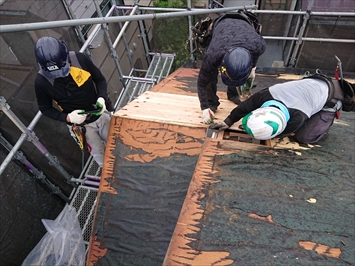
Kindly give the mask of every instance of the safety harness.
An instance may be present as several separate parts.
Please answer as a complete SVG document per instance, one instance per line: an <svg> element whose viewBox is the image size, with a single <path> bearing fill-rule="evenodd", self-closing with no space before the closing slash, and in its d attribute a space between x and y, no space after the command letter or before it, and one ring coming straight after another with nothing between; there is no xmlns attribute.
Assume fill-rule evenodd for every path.
<svg viewBox="0 0 355 266"><path fill-rule="evenodd" d="M80 125L75 124L71 126L71 130L73 133L76 141L82 151L86 151L91 152L91 147L87 144L85 136L86 130L85 125L84 127L84 123ZM74 51L69 51L69 57L71 66L76 68L77 69L82 69L82 67L78 60L78 59ZM49 78L43 74L43 70L41 68L38 73L48 80L48 81L53 87L54 83L54 79ZM61 106L57 104L59 109L62 110Z"/></svg>
<svg viewBox="0 0 355 266"><path fill-rule="evenodd" d="M324 108L334 108L339 100L343 102L345 97L346 98L353 98L354 96L354 91L352 85L346 81L347 80L341 79L339 80L335 78L329 77L321 73L322 72L318 69L317 69L315 74L310 74L310 72L306 72L303 78L303 79L310 78L321 80L327 83L329 91L327 100L325 104ZM346 109L344 109L344 103L343 105L343 111L349 111Z"/></svg>
<svg viewBox="0 0 355 266"><path fill-rule="evenodd" d="M72 131L75 137L75 139L81 150L85 150L89 152L91 152L91 147L87 144L85 136L86 130L85 126L79 125L73 125L71 128Z"/></svg>
<svg viewBox="0 0 355 266"><path fill-rule="evenodd" d="M254 27L255 31L259 34L261 33L262 26L259 22L258 16L255 14L245 9L241 9L234 13L228 13L221 16L215 19L210 18L212 17L207 17L199 22L196 23L195 26L191 27L191 30L194 36L193 37L197 42L197 43L201 48L205 48L208 44L213 32L214 27L222 20L227 18L240 19L245 21Z"/></svg>

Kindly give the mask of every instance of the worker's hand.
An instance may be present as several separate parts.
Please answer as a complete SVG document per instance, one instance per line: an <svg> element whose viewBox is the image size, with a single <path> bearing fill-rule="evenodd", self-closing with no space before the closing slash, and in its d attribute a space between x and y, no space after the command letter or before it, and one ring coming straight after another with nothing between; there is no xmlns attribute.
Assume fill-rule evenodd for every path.
<svg viewBox="0 0 355 266"><path fill-rule="evenodd" d="M213 123L214 119L214 112L209 108L205 109L202 112L203 119L203 123L208 124L209 124Z"/></svg>
<svg viewBox="0 0 355 266"><path fill-rule="evenodd" d="M255 67L253 68L252 68L251 72L245 84L247 90L249 90L253 88L253 86L255 78L255 73L256 67Z"/></svg>
<svg viewBox="0 0 355 266"><path fill-rule="evenodd" d="M215 123L214 123L209 126L209 128L214 129L218 129L220 131L224 130L229 128L229 126L223 121Z"/></svg>
<svg viewBox="0 0 355 266"><path fill-rule="evenodd" d="M69 121L67 122L70 122L74 124L81 124L86 120L87 114L79 114L84 111L82 110L76 110L72 111L72 112L68 114L67 118L69 118Z"/></svg>
<svg viewBox="0 0 355 266"><path fill-rule="evenodd" d="M248 78L252 79L253 81L255 78L256 73L255 75L256 67L255 67L253 68L252 68L251 72Z"/></svg>
<svg viewBox="0 0 355 266"><path fill-rule="evenodd" d="M91 113L96 116L98 116L102 114L106 109L105 101L103 97L99 97L97 100L96 105L98 107L98 111L96 112Z"/></svg>

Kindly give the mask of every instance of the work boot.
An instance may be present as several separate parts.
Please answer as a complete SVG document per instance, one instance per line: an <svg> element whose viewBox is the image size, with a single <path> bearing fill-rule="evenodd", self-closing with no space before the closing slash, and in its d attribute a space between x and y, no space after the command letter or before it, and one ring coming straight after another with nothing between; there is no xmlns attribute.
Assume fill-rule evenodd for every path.
<svg viewBox="0 0 355 266"><path fill-rule="evenodd" d="M237 105L241 103L240 97L239 96L235 96L235 97L228 98L228 100L233 102L233 103L237 104Z"/></svg>

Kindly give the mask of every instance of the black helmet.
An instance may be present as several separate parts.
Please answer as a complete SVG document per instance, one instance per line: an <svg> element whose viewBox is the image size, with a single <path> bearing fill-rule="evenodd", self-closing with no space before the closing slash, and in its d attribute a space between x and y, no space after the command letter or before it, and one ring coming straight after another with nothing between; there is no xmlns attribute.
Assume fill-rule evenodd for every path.
<svg viewBox="0 0 355 266"><path fill-rule="evenodd" d="M225 85L233 87L240 86L244 84L248 78L251 72L252 68L252 58L249 51L242 47L234 47L227 52L224 57L220 68L222 80Z"/></svg>
<svg viewBox="0 0 355 266"><path fill-rule="evenodd" d="M42 73L47 77L52 79L67 76L70 71L70 67L68 55L68 49L65 43L53 37L42 37L36 42L35 47L35 56L40 68L42 69Z"/></svg>

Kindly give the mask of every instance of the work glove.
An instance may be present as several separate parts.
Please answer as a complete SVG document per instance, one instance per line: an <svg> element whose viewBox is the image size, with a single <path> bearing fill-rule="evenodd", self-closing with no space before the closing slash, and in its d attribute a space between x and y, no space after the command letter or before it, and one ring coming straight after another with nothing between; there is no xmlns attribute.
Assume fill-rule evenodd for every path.
<svg viewBox="0 0 355 266"><path fill-rule="evenodd" d="M255 78L256 73L255 75L256 67L254 67L253 69L252 67L251 73L250 73L248 78L252 79L253 81Z"/></svg>
<svg viewBox="0 0 355 266"><path fill-rule="evenodd" d="M202 112L203 119L203 123L208 124L209 124L213 123L214 119L215 115L214 117L214 112L209 108L205 109Z"/></svg>
<svg viewBox="0 0 355 266"><path fill-rule="evenodd" d="M98 111L96 112L91 113L96 116L100 116L106 109L105 101L103 97L99 97L97 100L96 105L98 109Z"/></svg>
<svg viewBox="0 0 355 266"><path fill-rule="evenodd" d="M87 114L79 114L84 111L82 110L76 110L72 111L72 112L68 114L70 122L74 124L81 124L86 120Z"/></svg>
<svg viewBox="0 0 355 266"><path fill-rule="evenodd" d="M220 131L224 130L229 128L229 126L223 121L215 123L214 123L209 126L209 128L214 129L218 129Z"/></svg>
<svg viewBox="0 0 355 266"><path fill-rule="evenodd" d="M251 72L245 84L247 90L249 90L253 88L253 86L255 78L255 73L256 67L255 67L253 68L252 68Z"/></svg>

